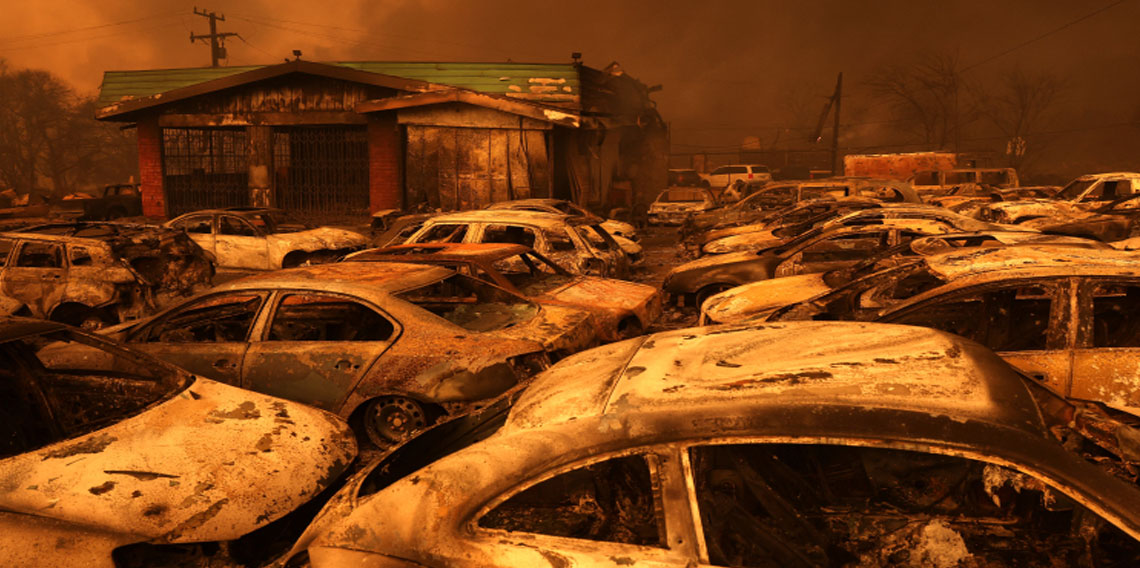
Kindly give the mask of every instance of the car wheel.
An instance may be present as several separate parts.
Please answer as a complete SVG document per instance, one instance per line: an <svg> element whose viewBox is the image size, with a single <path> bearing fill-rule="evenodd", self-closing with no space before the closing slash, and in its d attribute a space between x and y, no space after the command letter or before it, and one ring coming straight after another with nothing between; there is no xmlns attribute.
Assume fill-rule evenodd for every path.
<svg viewBox="0 0 1140 568"><path fill-rule="evenodd" d="M388 448L394 446L407 439L414 433L426 427L428 420L425 410L417 401L407 397L390 396L376 399L369 402L363 416L363 425L368 441L380 448Z"/></svg>

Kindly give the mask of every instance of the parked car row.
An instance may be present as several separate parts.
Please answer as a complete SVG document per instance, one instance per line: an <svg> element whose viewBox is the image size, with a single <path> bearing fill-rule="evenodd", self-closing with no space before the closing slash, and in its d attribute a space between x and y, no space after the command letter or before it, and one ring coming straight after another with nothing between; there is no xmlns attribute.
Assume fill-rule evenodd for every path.
<svg viewBox="0 0 1140 568"><path fill-rule="evenodd" d="M727 223L687 224L687 241L703 246L703 258L671 268L661 288L623 280L640 269L601 218L552 200L520 202L483 210L383 218L376 249L356 240L301 252L303 260L285 263L282 215L269 210L197 212L216 247L207 251L185 223L158 233L190 250L212 276L224 225L244 220L265 242L241 254L268 259L233 281L190 289L103 325L97 334L41 319L0 320L0 343L8 362L0 380L14 409L1 422L0 550L16 565L191 566L629 566L1135 565L1140 559L1140 398L1133 381L1130 323L1140 290L1140 261L1105 242L986 221L906 199L905 186L838 179L839 190L782 189ZM666 309L666 298L695 300L702 326L648 334ZM83 233L60 225L52 234Z"/></svg>

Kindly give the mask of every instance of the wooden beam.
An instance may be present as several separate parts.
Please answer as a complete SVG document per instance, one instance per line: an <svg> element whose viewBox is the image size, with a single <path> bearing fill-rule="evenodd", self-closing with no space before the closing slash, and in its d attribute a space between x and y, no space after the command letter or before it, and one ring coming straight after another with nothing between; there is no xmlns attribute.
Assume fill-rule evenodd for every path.
<svg viewBox="0 0 1140 568"><path fill-rule="evenodd" d="M209 114L165 114L159 116L158 122L160 127L208 127L282 125L310 125L343 124L362 125L367 124L367 117L358 113L345 111L308 111L304 112L276 112Z"/></svg>

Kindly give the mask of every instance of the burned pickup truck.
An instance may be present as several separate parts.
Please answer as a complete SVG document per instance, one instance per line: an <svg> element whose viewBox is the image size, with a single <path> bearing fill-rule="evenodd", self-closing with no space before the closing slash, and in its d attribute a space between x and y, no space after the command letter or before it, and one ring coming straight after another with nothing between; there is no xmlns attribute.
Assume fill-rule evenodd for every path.
<svg viewBox="0 0 1140 568"><path fill-rule="evenodd" d="M172 299L190 295L209 286L214 272L212 258L182 232L155 226L111 223L59 223L29 227L17 232L0 232L0 313L31 316L91 328L149 315Z"/></svg>

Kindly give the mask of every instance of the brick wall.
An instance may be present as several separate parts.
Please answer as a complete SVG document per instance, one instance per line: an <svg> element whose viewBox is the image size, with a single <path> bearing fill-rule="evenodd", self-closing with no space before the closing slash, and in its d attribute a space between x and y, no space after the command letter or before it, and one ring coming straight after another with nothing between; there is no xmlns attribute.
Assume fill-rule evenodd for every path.
<svg viewBox="0 0 1140 568"><path fill-rule="evenodd" d="M369 159L370 211L374 212L383 209L402 209L404 205L401 170L403 157L402 139L395 112L371 114L368 125Z"/></svg>
<svg viewBox="0 0 1140 568"><path fill-rule="evenodd" d="M148 217L162 218L166 217L165 198L163 184L161 130L158 126L156 117L150 117L137 122L137 137L141 191L143 214Z"/></svg>

